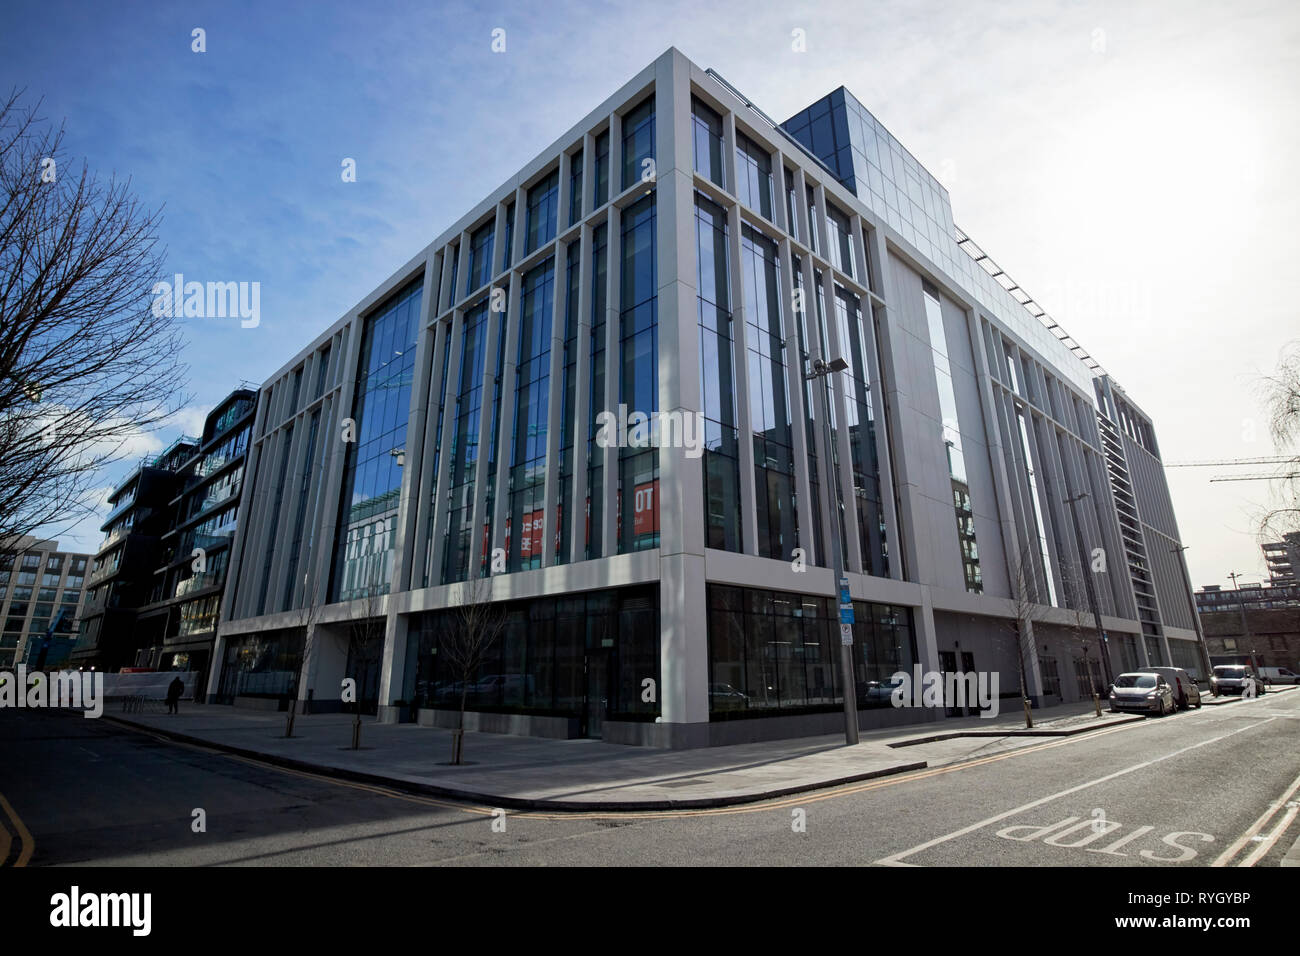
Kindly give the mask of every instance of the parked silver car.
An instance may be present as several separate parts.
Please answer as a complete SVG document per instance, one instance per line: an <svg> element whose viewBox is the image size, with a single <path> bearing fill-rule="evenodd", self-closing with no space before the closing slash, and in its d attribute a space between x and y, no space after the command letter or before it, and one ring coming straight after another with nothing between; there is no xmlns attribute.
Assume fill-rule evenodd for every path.
<svg viewBox="0 0 1300 956"><path fill-rule="evenodd" d="M1119 675L1112 686L1109 696L1111 712L1141 712L1164 716L1177 710L1171 685L1162 674L1148 672L1132 672Z"/></svg>
<svg viewBox="0 0 1300 956"><path fill-rule="evenodd" d="M1248 696L1259 696L1265 693L1265 682L1247 665L1235 664L1237 665L1218 665L1214 667L1211 679L1211 688L1216 695L1227 694L1244 694Z"/></svg>
<svg viewBox="0 0 1300 956"><path fill-rule="evenodd" d="M1175 667L1156 666L1144 668L1142 672L1156 673L1164 677L1170 684L1178 709L1185 710L1190 707L1201 708L1201 700L1199 686L1195 679L1184 669Z"/></svg>

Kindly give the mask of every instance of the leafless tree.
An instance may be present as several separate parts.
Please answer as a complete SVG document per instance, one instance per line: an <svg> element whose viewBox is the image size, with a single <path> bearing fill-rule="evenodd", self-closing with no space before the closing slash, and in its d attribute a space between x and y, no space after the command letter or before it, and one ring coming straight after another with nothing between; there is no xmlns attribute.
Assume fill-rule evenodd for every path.
<svg viewBox="0 0 1300 956"><path fill-rule="evenodd" d="M1101 692L1092 672L1092 653L1094 646L1100 649L1100 637L1097 633L1094 619L1087 595L1087 585L1083 576L1087 572L1078 564L1070 563L1063 566L1062 576L1068 592L1067 609L1069 615L1068 634L1068 643L1082 652L1083 669L1087 676L1087 685L1095 696ZM1096 659L1100 664L1100 655Z"/></svg>
<svg viewBox="0 0 1300 956"><path fill-rule="evenodd" d="M1032 631L1034 626L1042 620L1043 606L1040 600L1035 549L1026 543L1013 558L1011 570L1012 598L1012 617L1006 628L1015 645L1020 695L1024 702L1026 726L1031 729L1033 725L1029 699L1029 675L1035 650Z"/></svg>
<svg viewBox="0 0 1300 956"><path fill-rule="evenodd" d="M369 685L373 656L376 649L382 646L385 634L388 584L383 573L383 561L371 559L365 577L365 582L351 592L350 610L347 622L349 645L349 656L358 666L359 674L350 675L356 682L352 744L352 749L360 749L362 696Z"/></svg>
<svg viewBox="0 0 1300 956"><path fill-rule="evenodd" d="M453 737L452 764L460 765L463 761L464 722L470 681L476 678L504 628L506 619L504 607L491 601L491 577L482 577L463 582L458 590L458 604L451 613L450 626L444 629L439 640L438 653L447 663L448 670L460 687L460 703L458 724Z"/></svg>
<svg viewBox="0 0 1300 956"><path fill-rule="evenodd" d="M1259 519L1259 531L1262 536L1273 537L1300 530L1300 340L1284 348L1273 373L1263 377L1257 388L1268 415L1270 435L1277 453L1286 460L1278 464L1276 475L1270 480L1270 499Z"/></svg>
<svg viewBox="0 0 1300 956"><path fill-rule="evenodd" d="M296 712L298 708L297 689L301 681L306 679L308 665L318 638L316 627L322 605L314 582L310 580L309 573L304 573L303 580L302 602L297 611L297 625L303 628L304 640L301 661L299 668L299 681L294 683L289 696L285 735L286 739L293 736Z"/></svg>
<svg viewBox="0 0 1300 956"><path fill-rule="evenodd" d="M79 520L94 509L93 485L102 468L130 453L129 440L159 427L183 404L184 366L177 360L182 341L174 318L153 314L152 290L163 269L156 234L160 215L143 208L126 181L100 179L65 155L62 130L50 127L16 90L0 102L0 539L26 534L44 526Z"/></svg>

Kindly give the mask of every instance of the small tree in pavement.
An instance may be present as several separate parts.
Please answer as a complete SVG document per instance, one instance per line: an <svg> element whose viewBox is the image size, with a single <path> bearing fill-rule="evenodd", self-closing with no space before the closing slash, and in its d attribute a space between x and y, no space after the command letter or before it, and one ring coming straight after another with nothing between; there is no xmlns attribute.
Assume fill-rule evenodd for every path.
<svg viewBox="0 0 1300 956"><path fill-rule="evenodd" d="M482 577L463 582L459 590L460 603L451 611L448 625L440 636L438 648L452 677L457 681L460 689L459 721L453 736L452 765L463 763L463 743L465 715L470 681L474 679L487 659L504 628L506 617L503 607L498 603L491 602L491 577Z"/></svg>

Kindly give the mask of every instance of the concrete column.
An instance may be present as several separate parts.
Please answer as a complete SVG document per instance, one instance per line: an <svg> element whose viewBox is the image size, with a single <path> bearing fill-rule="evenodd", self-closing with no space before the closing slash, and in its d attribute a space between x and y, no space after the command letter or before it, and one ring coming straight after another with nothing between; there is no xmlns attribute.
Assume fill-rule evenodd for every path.
<svg viewBox="0 0 1300 956"><path fill-rule="evenodd" d="M328 449L329 462L323 497L322 524L318 527L309 570L318 583L322 602L328 603L330 597L328 590L336 537L339 530L340 502L348 443L342 441L342 419L351 417L354 401L363 325L358 315L354 313L349 320L341 377L342 383L335 409L333 427L320 438Z"/></svg>
<svg viewBox="0 0 1300 956"><path fill-rule="evenodd" d="M576 563L583 559L585 551L586 501L588 493L588 476L586 458L590 412L590 392L593 370L589 365L592 333L591 312L592 255L593 245L591 224L583 224L580 233L581 250L580 254L576 349L574 370L575 384L571 493L569 512L561 518L571 527L569 562ZM592 137L588 134L584 154L587 158L584 184L590 181Z"/></svg>
<svg viewBox="0 0 1300 956"><path fill-rule="evenodd" d="M548 398L544 485L543 494L544 504L541 565L547 567L555 565L555 546L557 527L556 511L559 491L560 445L564 420L564 395L563 380L565 321L568 309L568 244L557 242L553 258L553 300L549 337ZM523 528L514 533L522 541ZM564 208L567 219L567 204Z"/></svg>
<svg viewBox="0 0 1300 956"><path fill-rule="evenodd" d="M921 518L926 506L916 479L910 474L912 467L903 438L905 434L902 411L910 403L908 378L899 371L908 367L905 335L895 328L888 309L877 329L881 383L880 394L883 398L883 427L900 440L891 442L891 481L894 486L894 500L897 516L896 548L891 551L891 558L902 558L900 577L915 581L921 581L921 566L916 539L926 525ZM893 287L887 247L880 230L873 230L869 236L873 249L873 258L880 266L879 273L882 296L892 311L899 308L899 299Z"/></svg>
<svg viewBox="0 0 1300 956"><path fill-rule="evenodd" d="M445 431L446 425L449 384L443 377L443 368L450 344L443 323L435 321L423 331L431 340L432 357L427 392L427 408L421 440L421 454L417 461L418 484L414 492L414 525L410 564L407 575L407 586L411 589L418 589L425 586L425 576L429 568L429 557L433 543L431 532L438 475L432 461L437 457L440 469L443 460L438 443L437 427L441 417ZM446 379L450 379L451 367L448 363Z"/></svg>
<svg viewBox="0 0 1300 956"><path fill-rule="evenodd" d="M464 313L455 309L450 320L446 348L449 348L447 394L439 456L438 474L433 478L432 519L430 538L430 555L427 564L430 588L441 584L441 572L447 538L453 532L447 525L447 497L450 492L452 446L456 427L455 421L459 411L459 380L464 334Z"/></svg>
<svg viewBox="0 0 1300 956"><path fill-rule="evenodd" d="M304 415L295 415L291 447L287 449L289 464L284 473L284 485L278 517L278 526L275 531L275 546L267 597L267 612L272 613L287 610L292 601L295 583L285 580L288 548L294 532L292 525L295 514L300 481L307 455L307 421Z"/></svg>
<svg viewBox="0 0 1300 956"><path fill-rule="evenodd" d="M608 215L607 236L606 352L605 401L603 411L615 413L619 403L621 372L620 278L621 274L621 209L611 204ZM609 558L618 552L618 446L611 442L603 451L603 484L602 557ZM611 166L613 162L615 145L611 142ZM611 171L611 192L614 188L613 170Z"/></svg>
<svg viewBox="0 0 1300 956"><path fill-rule="evenodd" d="M432 309L431 295L434 279L432 259L425 264L418 336L399 495L398 514L395 519L394 562L389 595L410 590L413 564L415 559L414 545L418 537L419 492L427 426L437 415L430 415L429 388L433 372L434 332L429 329ZM395 603L391 599L386 605L385 635L380 664L379 715L383 721L396 720L397 715L390 705L401 694L406 660L406 624L395 612Z"/></svg>
<svg viewBox="0 0 1300 956"><path fill-rule="evenodd" d="M784 157L779 147L771 153L772 173L772 184L773 222L782 232L789 233L787 204L785 198Z"/></svg>
<svg viewBox="0 0 1300 956"><path fill-rule="evenodd" d="M689 63L673 49L656 62L657 236L659 355L659 408L677 414L693 428L702 408L699 381L699 341L697 311L697 267L694 242L693 181ZM673 739L707 738L708 723L708 655L705 589L702 458L689 456L681 445L659 449L660 483L660 627L661 719Z"/></svg>

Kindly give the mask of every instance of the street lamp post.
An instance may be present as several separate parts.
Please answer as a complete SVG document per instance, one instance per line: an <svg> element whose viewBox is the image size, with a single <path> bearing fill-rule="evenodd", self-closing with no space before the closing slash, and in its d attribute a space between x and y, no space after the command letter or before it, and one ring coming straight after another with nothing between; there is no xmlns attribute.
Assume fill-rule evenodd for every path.
<svg viewBox="0 0 1300 956"><path fill-rule="evenodd" d="M1229 572L1227 576L1233 581L1233 588L1237 595L1237 601L1241 617L1243 635L1246 645L1250 647L1250 655L1251 667L1254 672L1258 673L1253 637L1249 628L1248 620L1243 597L1236 578L1242 575L1238 572Z"/></svg>
<svg viewBox="0 0 1300 956"><path fill-rule="evenodd" d="M852 640L852 606L844 573L841 547L839 514L835 513L831 525L831 540L832 564L841 613L841 642L840 646L846 745L857 745L859 736ZM821 399L820 408L826 443L825 467L832 479L828 486L837 509L842 507L842 499L839 494L838 471L834 466L833 437L830 427L829 410L831 400L829 375L848 369L848 363L842 358L835 358L828 362L819 358L813 361L811 370L803 377L809 381L820 379L824 387L816 390Z"/></svg>
<svg viewBox="0 0 1300 956"><path fill-rule="evenodd" d="M1189 610L1192 616L1193 629L1197 634L1202 665L1205 669L1205 680L1208 682L1213 672L1206 645L1203 629L1200 622L1192 591L1191 581L1186 562L1185 553L1189 546L1182 545L1171 549L1171 553L1179 555L1188 589Z"/></svg>
<svg viewBox="0 0 1300 956"><path fill-rule="evenodd" d="M1080 524L1075 506L1077 502L1089 496L1088 491L1083 491L1076 495L1063 500L1069 505L1079 557L1081 574L1084 580L1086 593L1093 615L1100 643L1099 654L1103 665L1105 681L1108 687L1113 683L1113 674L1110 661L1108 641L1102 622L1097 598L1085 547L1083 543Z"/></svg>

